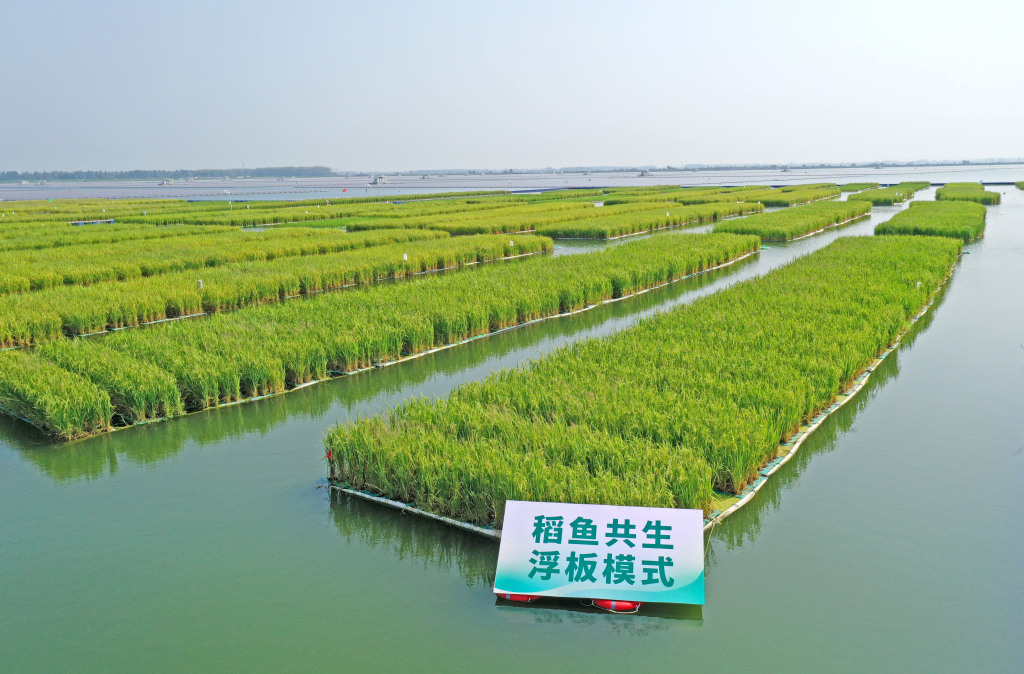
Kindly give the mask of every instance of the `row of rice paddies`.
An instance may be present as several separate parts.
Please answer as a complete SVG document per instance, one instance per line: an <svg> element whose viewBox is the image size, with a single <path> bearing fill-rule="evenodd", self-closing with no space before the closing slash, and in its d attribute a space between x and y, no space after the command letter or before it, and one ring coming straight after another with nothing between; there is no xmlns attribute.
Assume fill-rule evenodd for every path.
<svg viewBox="0 0 1024 674"><path fill-rule="evenodd" d="M879 187L879 183L875 182L856 182L854 183L849 183L838 186L842 192L856 192Z"/></svg>
<svg viewBox="0 0 1024 674"><path fill-rule="evenodd" d="M70 336L89 335L109 330L204 313L237 309L300 295L338 289L500 259L550 251L554 246L549 238L532 235L487 235L452 238L433 238L318 255L288 257L267 261L239 262L200 269L125 280L49 288L30 293L0 294L0 347L25 346Z"/></svg>
<svg viewBox="0 0 1024 674"><path fill-rule="evenodd" d="M590 201L575 201L559 200L554 202L546 202L496 209L480 213L403 219L355 218L346 222L346 226L352 231L380 228L392 223L405 227L421 227L445 231L455 235L483 233L537 231L542 233L546 227L559 223L609 217L618 214L627 214L652 208L649 202L625 204L600 208Z"/></svg>
<svg viewBox="0 0 1024 674"><path fill-rule="evenodd" d="M141 216L127 216L122 220L133 223L156 225L213 225L252 226L325 221L349 217L375 216L401 212L410 217L440 213L498 207L512 203L524 203L524 198L489 197L472 200L464 199L441 199L433 201L369 202L357 202L347 199L288 202L248 203L229 210L185 210L180 212L168 211ZM473 204L468 201L483 202Z"/></svg>
<svg viewBox="0 0 1024 674"><path fill-rule="evenodd" d="M165 227L117 223L109 224L99 224L87 227L79 227L64 223L52 223L48 224L17 224L0 226L0 252L29 249L48 249L53 253L52 249L76 245L112 244L124 241L138 241L150 239L167 239L232 231L230 227L189 226Z"/></svg>
<svg viewBox="0 0 1024 674"><path fill-rule="evenodd" d="M234 262L271 260L286 257L321 254L415 240L448 237L446 233L423 230L393 230L353 233L331 230L294 228L275 231L247 232L236 229L223 232L159 240L126 241L110 244L88 244L67 246L54 250L22 250L5 252L3 267L0 271L0 292L25 292L66 285L81 285L113 280L123 280L192 269L200 269Z"/></svg>
<svg viewBox="0 0 1024 674"><path fill-rule="evenodd" d="M506 190L475 190L477 191L421 193L398 195L347 197L342 200L346 203L357 204L368 204L375 203L428 201L458 199L473 199L485 197L514 197ZM330 198L290 202L284 201L276 203L288 203L302 205L315 205L319 203L330 202ZM265 202L252 202L254 208L258 207Z"/></svg>
<svg viewBox="0 0 1024 674"><path fill-rule="evenodd" d="M831 199L841 196L841 191L834 185L826 187L801 188L803 186L795 186L787 188L782 188L776 192L759 197L757 201L768 207L784 207L810 203L827 199Z"/></svg>
<svg viewBox="0 0 1024 674"><path fill-rule="evenodd" d="M402 213L396 217L381 217L376 214L352 218L346 221L346 226L353 231L394 226L412 228L439 229L455 234L489 233L530 231L539 222L557 221L562 218L588 217L585 213L596 210L592 201L574 201L558 200L549 202L531 203L502 203L499 208L481 209L418 215Z"/></svg>
<svg viewBox="0 0 1024 674"><path fill-rule="evenodd" d="M684 193L672 196L671 200L681 204L697 204L723 202L750 201L757 202L761 198L779 192L775 189L767 186L742 186L727 188L717 188L710 190L699 188L685 188Z"/></svg>
<svg viewBox="0 0 1024 674"><path fill-rule="evenodd" d="M986 209L983 205L966 201L912 202L907 210L899 212L886 222L876 226L875 233L879 235L915 235L952 237L968 242L980 237L985 230Z"/></svg>
<svg viewBox="0 0 1024 674"><path fill-rule="evenodd" d="M509 196L454 200L440 200L436 202L405 202L368 204L347 209L336 218L312 223L283 223L279 226L330 226L345 227L352 231L367 229L396 228L443 229L454 234L491 233L496 231L511 232L532 229L528 221L539 216L545 218L573 212L582 213L595 207L593 199L581 199L533 202L530 195L513 197Z"/></svg>
<svg viewBox="0 0 1024 674"><path fill-rule="evenodd" d="M936 191L936 200L969 201L987 205L998 205L1001 201L1001 195L997 192L985 190L982 184L969 182L947 183Z"/></svg>
<svg viewBox="0 0 1024 674"><path fill-rule="evenodd" d="M747 186L727 188L719 186L695 186L683 187L671 186L667 189L662 186L654 188L617 188L608 190L604 200L605 205L613 205L623 203L650 202L658 202L671 201L677 203L692 204L737 201L736 194L750 192L764 192L771 189L767 186Z"/></svg>
<svg viewBox="0 0 1024 674"><path fill-rule="evenodd" d="M400 195L383 198L320 199L289 202L285 201L255 202L239 204L230 211L226 203L219 209L199 209L185 208L178 211L164 210L146 215L135 214L124 216L123 221L157 225L186 224L217 224L239 226L294 224L324 222L347 218L412 218L465 213L518 205L527 207L537 201L537 210L551 209L554 201L571 202L585 196L587 191L571 190L565 194L573 199L551 199L552 192L541 195L513 195L497 192L436 194L427 199ZM597 190L598 196L604 192Z"/></svg>
<svg viewBox="0 0 1024 674"><path fill-rule="evenodd" d="M677 205L670 202L655 206L647 206L645 210L620 212L625 206L605 207L607 214L602 217L596 217L579 220L567 220L559 223L537 226L536 233L555 238L575 238L606 239L649 232L664 228L715 222L725 217L761 212L765 207L757 203L718 203L695 205Z"/></svg>
<svg viewBox="0 0 1024 674"><path fill-rule="evenodd" d="M435 202L393 203L360 205L336 204L322 208L296 208L268 209L217 214L215 218L204 214L179 219L199 222L241 225L272 224L276 227L300 226L345 228L350 231L397 228L438 229L454 235L509 233L534 229L538 224L554 222L572 218L596 217L603 214L591 201L570 201L564 200L529 203L523 198L490 198L473 200L442 200ZM171 215L165 214L160 216L132 220L156 222L173 219ZM622 207L623 212L645 208L639 206L631 208Z"/></svg>
<svg viewBox="0 0 1024 674"><path fill-rule="evenodd" d="M362 208L371 208L379 205L424 203L426 208L443 201L450 203L484 199L524 201L524 197L497 191L410 195L396 195L384 197L361 197L334 199L326 198L290 201L285 200L225 201L197 201L193 202L177 201L178 206L164 205L155 201L141 201L139 205L115 214L119 221L153 225L202 224L215 224L246 225L269 224L297 219L312 221L327 218L338 217L337 213L359 212ZM264 219L258 214L271 211L282 213ZM114 201L102 201L104 207L110 212L108 205Z"/></svg>
<svg viewBox="0 0 1024 674"><path fill-rule="evenodd" d="M891 187L870 189L851 195L848 200L861 200L871 202L874 206L898 204L913 196L918 191L929 187L931 183L924 181L917 182L903 182Z"/></svg>
<svg viewBox="0 0 1024 674"><path fill-rule="evenodd" d="M137 199L58 199L51 201L41 202L37 200L27 201L7 201L0 203L0 225L19 223L24 224L45 224L49 223L66 224L73 222L87 222L114 219L118 221L126 217L151 213L205 210L211 212L230 209L229 203L212 201L190 202L183 200Z"/></svg>
<svg viewBox="0 0 1024 674"><path fill-rule="evenodd" d="M768 207L783 207L837 197L842 193L833 183L816 184L796 185L777 188L765 186L746 186L726 188L718 187L694 187L680 188L672 191L631 194L610 194L604 203L608 204L633 203L643 201L672 201L677 203L690 205L712 203L758 202Z"/></svg>
<svg viewBox="0 0 1024 674"><path fill-rule="evenodd" d="M827 407L869 362L891 344L951 272L963 244L955 239L932 237L858 237L841 239L782 268L646 320L613 336L574 344L533 362L528 368L500 371L482 382L463 385L442 401L414 400L386 414L333 428L326 439L331 480L407 502L435 513L500 528L507 499L678 507L709 509L713 489L734 494L744 488L798 426Z"/></svg>
<svg viewBox="0 0 1024 674"><path fill-rule="evenodd" d="M325 377L379 365L510 327L580 309L666 283L757 251L757 237L708 233L691 237L658 237L579 256L525 258L516 264L485 266L476 272L428 277L414 283L375 285L348 292L319 295L302 302L276 303L211 316L201 321L180 321L83 340L52 342L31 352L9 351L0 353L0 407L59 438L67 439L98 431L114 422L114 413L126 421L148 420L183 410L194 410L275 393ZM19 381L16 376L34 363L47 372L59 363L62 375ZM107 400L112 413L97 423L95 416L97 399ZM174 381L181 404L168 399L167 381ZM81 419L65 410L84 410Z"/></svg>
<svg viewBox="0 0 1024 674"><path fill-rule="evenodd" d="M864 201L822 201L768 213L764 213L717 224L714 231L719 232L753 234L757 235L764 241L787 241L813 233L829 227L848 222L869 215L871 210L871 203Z"/></svg>

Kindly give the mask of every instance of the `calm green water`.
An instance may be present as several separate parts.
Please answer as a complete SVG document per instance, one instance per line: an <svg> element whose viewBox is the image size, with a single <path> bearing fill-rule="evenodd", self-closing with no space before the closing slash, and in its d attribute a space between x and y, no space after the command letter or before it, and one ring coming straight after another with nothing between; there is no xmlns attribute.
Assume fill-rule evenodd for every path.
<svg viewBox="0 0 1024 674"><path fill-rule="evenodd" d="M0 419L0 669L9 671L375 668L572 671L702 667L783 670L1022 671L1024 665L1019 635L1024 616L1024 497L1024 194L1009 189L1003 205L990 208L986 237L972 246L938 303L856 399L836 413L753 501L709 536L706 606L618 616L582 610L497 605L490 591L497 546L487 540L346 497L331 499L323 485L322 436L337 421L378 412L412 395L440 396L497 368L515 366L570 341L622 329L644 316L778 266L839 236L864 235L896 209L877 209L873 219L788 246L774 246L726 270L569 318L543 323L402 364L326 383L279 397L55 447L18 422Z"/></svg>

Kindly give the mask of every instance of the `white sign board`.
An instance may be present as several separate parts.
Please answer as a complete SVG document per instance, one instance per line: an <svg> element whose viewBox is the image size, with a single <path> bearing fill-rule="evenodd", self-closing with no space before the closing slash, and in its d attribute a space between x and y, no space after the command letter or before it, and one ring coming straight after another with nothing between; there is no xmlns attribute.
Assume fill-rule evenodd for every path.
<svg viewBox="0 0 1024 674"><path fill-rule="evenodd" d="M495 593L651 602L704 604L703 513L699 510L513 501L507 501L494 586Z"/></svg>

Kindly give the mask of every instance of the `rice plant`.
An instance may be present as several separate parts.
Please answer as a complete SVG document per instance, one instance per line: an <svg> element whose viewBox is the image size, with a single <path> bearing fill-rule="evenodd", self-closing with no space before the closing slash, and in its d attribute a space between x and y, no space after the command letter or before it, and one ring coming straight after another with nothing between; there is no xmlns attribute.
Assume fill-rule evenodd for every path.
<svg viewBox="0 0 1024 674"><path fill-rule="evenodd" d="M879 235L888 235L893 234L906 235L941 236L957 238L965 242L971 241L983 235L985 226L986 208L980 204L962 201L912 202L908 209L897 214L888 221L876 227L875 233Z"/></svg>
<svg viewBox="0 0 1024 674"><path fill-rule="evenodd" d="M726 234L707 234L683 237L661 236L579 256L526 258L517 264L486 266L473 273L427 277L415 283L374 285L349 292L318 295L302 302L277 303L213 315L201 321L181 321L94 338L86 345L55 343L41 347L38 354L17 354L44 364L43 373L57 368L110 397L124 421L166 416L178 410L165 385L173 379L184 409L194 410L278 392L307 382L384 363L540 319L578 310L672 281L757 250L758 237ZM33 419L31 405L40 392L60 397L60 386L51 389L50 378L0 382L23 392L22 416ZM82 429L94 427L84 420L79 425Z"/></svg>
<svg viewBox="0 0 1024 674"><path fill-rule="evenodd" d="M441 401L413 400L386 414L333 428L326 439L331 479L415 504L420 508L477 523L501 526L506 499L698 508L709 509L713 489L734 493L746 486L796 428L823 410L904 329L953 268L962 243L940 237L857 237L842 239L787 266L648 319L610 337L574 344L533 362L528 368L499 371L481 382L463 385Z"/></svg>
<svg viewBox="0 0 1024 674"><path fill-rule="evenodd" d="M109 244L84 244L64 246L54 250L38 249L8 251L4 254L5 262L0 282L0 290L15 292L71 285L85 285L103 281L132 279L192 269L200 269L237 262L274 260L279 258L321 254L415 240L446 238L447 233L413 229L393 229L380 231L348 233L334 230L304 229L287 229L276 231L248 232L233 229L225 232L165 239L127 240Z"/></svg>
<svg viewBox="0 0 1024 674"><path fill-rule="evenodd" d="M166 372L146 362L102 348L95 342L86 340L51 342L37 350L37 354L69 371L76 373L91 381L108 393L115 413L126 423L134 423L179 415L185 412L175 380Z"/></svg>
<svg viewBox="0 0 1024 674"><path fill-rule="evenodd" d="M464 268L470 264L552 250L552 240L535 235L503 236L489 235L454 238L443 237L315 255L283 257L269 261L234 262L206 268L117 281L107 281L84 285L62 285L29 293L0 295L0 346L16 346L46 342L66 335L85 335L177 317L242 308L294 296L407 277L441 269Z"/></svg>
<svg viewBox="0 0 1024 674"><path fill-rule="evenodd" d="M682 206L668 204L642 210L624 212L609 207L607 215L579 220L566 220L558 223L537 226L536 233L555 238L583 238L606 239L653 231L665 228L714 222L726 217L762 211L764 207L759 204L728 203Z"/></svg>
<svg viewBox="0 0 1024 674"><path fill-rule="evenodd" d="M980 183L960 182L962 183L949 183L937 190L936 195L936 200L963 201L969 201L987 205L996 205L1000 203L1002 197L998 192L986 191Z"/></svg>
<svg viewBox="0 0 1024 674"><path fill-rule="evenodd" d="M878 187L880 183L874 182L860 182L858 183L850 183L838 186L842 192L857 192Z"/></svg>
<svg viewBox="0 0 1024 674"><path fill-rule="evenodd" d="M69 440L100 431L109 427L113 411L109 395L87 379L36 355L15 351L0 352L0 411L21 418L58 439Z"/></svg>
<svg viewBox="0 0 1024 674"><path fill-rule="evenodd" d="M833 185L831 186L815 186L808 188L801 186L795 186L791 188L783 188L775 193L748 197L743 200L751 201L755 200L767 207L785 207L815 202L840 196L840 190Z"/></svg>
<svg viewBox="0 0 1024 674"><path fill-rule="evenodd" d="M900 203L913 196L915 192L930 186L930 182L905 182L891 187L871 189L849 195L848 200L855 200L870 201L874 206L885 205L892 205Z"/></svg>
<svg viewBox="0 0 1024 674"><path fill-rule="evenodd" d="M231 232L231 227L191 226L156 227L142 225L120 224L97 225L89 228L76 227L63 223L10 225L0 228L0 251L36 249L49 249L52 254L59 254L58 248L86 244L94 245L118 243L124 241L140 241L154 239L171 239L178 237Z"/></svg>
<svg viewBox="0 0 1024 674"><path fill-rule="evenodd" d="M835 225L849 222L868 215L871 209L871 203L862 201L822 201L805 205L728 221L717 224L714 231L743 234L756 234L764 241L786 241L813 233Z"/></svg>

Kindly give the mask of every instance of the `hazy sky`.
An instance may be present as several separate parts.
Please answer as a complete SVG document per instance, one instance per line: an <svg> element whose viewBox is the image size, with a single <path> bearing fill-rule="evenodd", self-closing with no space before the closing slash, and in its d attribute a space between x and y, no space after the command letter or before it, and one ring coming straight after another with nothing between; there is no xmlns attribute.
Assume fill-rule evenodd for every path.
<svg viewBox="0 0 1024 674"><path fill-rule="evenodd" d="M837 161L1024 156L1024 3L1017 1L751 2L561 2L235 1L147 0L76 2L3 0L0 4L0 96L0 170L186 168L321 164L343 170L393 170L466 167L493 168L592 165Z"/></svg>

